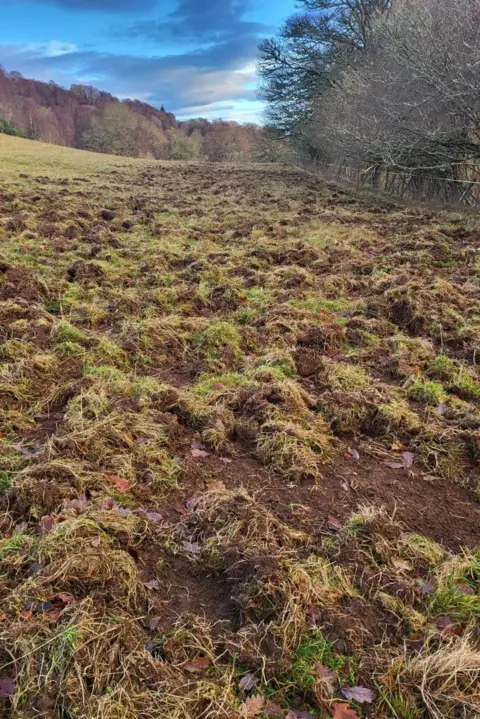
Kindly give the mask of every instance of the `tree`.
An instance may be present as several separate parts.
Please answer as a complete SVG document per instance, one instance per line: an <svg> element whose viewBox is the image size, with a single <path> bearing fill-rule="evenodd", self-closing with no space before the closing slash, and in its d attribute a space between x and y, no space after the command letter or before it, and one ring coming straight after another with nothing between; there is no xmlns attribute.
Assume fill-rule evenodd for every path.
<svg viewBox="0 0 480 719"><path fill-rule="evenodd" d="M83 148L99 152L136 157L147 157L164 158L167 153L167 139L160 128L142 116L132 111L128 105L118 102L107 105L101 115L93 119L91 129L86 131L83 135Z"/></svg>
<svg viewBox="0 0 480 719"><path fill-rule="evenodd" d="M480 0L398 0L388 18L376 22L372 36L372 44L360 65L346 70L339 79L337 86L317 101L309 138L317 147L328 148L331 156L391 169L409 170L451 177L470 164L475 165L480 159Z"/></svg>
<svg viewBox="0 0 480 719"><path fill-rule="evenodd" d="M174 160L193 160L199 158L201 147L201 138L195 135L189 136L185 135L180 129L171 128L167 132L168 145L169 149L168 154L169 159Z"/></svg>
<svg viewBox="0 0 480 719"><path fill-rule="evenodd" d="M335 86L339 73L355 61L357 57L364 54L369 46L372 27L376 17L388 11L392 0L299 0L299 6L304 12L288 19L277 37L263 42L259 48L258 69L262 82L261 96L268 102L267 123L278 136L284 136L301 141L312 115L313 103L329 89Z"/></svg>
<svg viewBox="0 0 480 719"><path fill-rule="evenodd" d="M0 117L0 133L15 136L22 136L22 133L14 128L7 120Z"/></svg>

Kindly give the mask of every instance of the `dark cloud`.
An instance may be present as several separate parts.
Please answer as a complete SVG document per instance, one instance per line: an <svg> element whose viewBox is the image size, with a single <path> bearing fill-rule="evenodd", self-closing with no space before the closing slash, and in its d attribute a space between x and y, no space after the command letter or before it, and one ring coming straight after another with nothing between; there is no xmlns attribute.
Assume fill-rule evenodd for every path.
<svg viewBox="0 0 480 719"><path fill-rule="evenodd" d="M113 13L136 12L151 10L156 4L156 0L28 0L33 3L53 6L69 10L92 11L96 11ZM0 6L4 5L12 4L18 0L0 0Z"/></svg>
<svg viewBox="0 0 480 719"><path fill-rule="evenodd" d="M138 22L128 30L128 34L156 41L171 40L208 43L213 42L220 42L241 37L257 36L269 30L268 26L264 24L243 20L250 7L250 0L179 0L179 5L162 20Z"/></svg>

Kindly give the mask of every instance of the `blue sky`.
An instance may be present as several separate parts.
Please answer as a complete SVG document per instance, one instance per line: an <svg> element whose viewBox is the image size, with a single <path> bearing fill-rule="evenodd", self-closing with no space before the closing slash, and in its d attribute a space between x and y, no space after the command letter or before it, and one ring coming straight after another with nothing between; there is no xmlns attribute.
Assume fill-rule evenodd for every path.
<svg viewBox="0 0 480 719"><path fill-rule="evenodd" d="M202 116L211 119L219 117L241 121L257 121L261 119L262 106L256 96L255 56L259 39L273 34L286 17L295 11L295 0L0 0L0 62L8 71L17 70L26 76L46 81L53 80L66 87L74 83L91 84L120 97L137 98L158 106L162 104L180 118Z"/></svg>

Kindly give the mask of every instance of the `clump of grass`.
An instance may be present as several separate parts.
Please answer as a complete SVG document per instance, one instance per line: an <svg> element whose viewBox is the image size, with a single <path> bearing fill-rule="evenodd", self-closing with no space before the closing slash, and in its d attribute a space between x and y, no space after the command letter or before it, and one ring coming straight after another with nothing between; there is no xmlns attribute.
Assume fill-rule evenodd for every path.
<svg viewBox="0 0 480 719"><path fill-rule="evenodd" d="M328 427L322 417L317 416L309 421L302 422L274 421L264 424L261 428L256 440L256 452L261 461L290 478L296 480L306 477L311 477L317 479L321 476L321 466L329 456L330 448L330 439Z"/></svg>
<svg viewBox="0 0 480 719"><path fill-rule="evenodd" d="M225 321L217 321L211 323L198 337L197 342L197 346L201 354L209 359L228 364L238 360L242 355L241 345L242 339L240 332L232 323Z"/></svg>
<svg viewBox="0 0 480 719"><path fill-rule="evenodd" d="M407 381L404 386L405 391L410 399L421 402L428 405L437 406L446 402L448 397L441 382L434 380L429 380L419 375L412 375Z"/></svg>
<svg viewBox="0 0 480 719"><path fill-rule="evenodd" d="M452 359L446 355L438 355L430 364L427 369L428 375L442 381L447 389L455 392L465 399L480 399L480 379L471 369Z"/></svg>

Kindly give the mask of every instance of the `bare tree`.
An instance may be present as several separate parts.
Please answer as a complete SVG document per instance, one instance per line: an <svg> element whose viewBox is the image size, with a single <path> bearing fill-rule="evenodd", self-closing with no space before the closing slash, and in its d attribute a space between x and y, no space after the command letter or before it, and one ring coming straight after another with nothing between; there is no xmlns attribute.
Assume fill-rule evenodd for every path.
<svg viewBox="0 0 480 719"><path fill-rule="evenodd" d="M339 79L336 87L317 101L310 133L311 141L319 147L327 148L331 158L365 162L389 168L444 174L449 177L480 161L480 0L398 0L390 15L377 22L372 33L371 45L362 63L345 71Z"/></svg>

